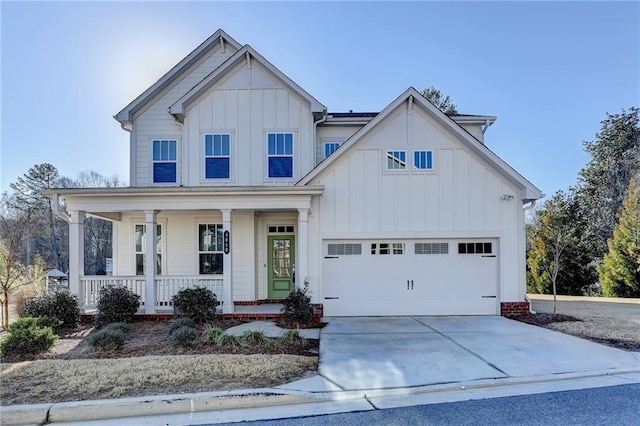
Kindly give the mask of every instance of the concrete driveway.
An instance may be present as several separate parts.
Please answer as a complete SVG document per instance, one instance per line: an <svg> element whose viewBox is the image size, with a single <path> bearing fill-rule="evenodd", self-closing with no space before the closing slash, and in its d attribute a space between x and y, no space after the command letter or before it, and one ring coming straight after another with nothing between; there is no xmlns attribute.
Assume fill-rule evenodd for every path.
<svg viewBox="0 0 640 426"><path fill-rule="evenodd" d="M344 390L361 390L399 388L481 380L542 376L567 373L604 371L618 369L640 369L640 353L623 351L571 336L496 316L459 316L455 317L332 317L323 319L329 323L321 332L319 374Z"/></svg>

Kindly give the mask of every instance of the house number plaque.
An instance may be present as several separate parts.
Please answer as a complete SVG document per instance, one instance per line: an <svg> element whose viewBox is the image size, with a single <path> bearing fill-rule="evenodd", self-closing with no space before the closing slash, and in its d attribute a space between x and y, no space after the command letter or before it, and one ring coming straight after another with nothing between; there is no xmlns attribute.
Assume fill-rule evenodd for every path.
<svg viewBox="0 0 640 426"><path fill-rule="evenodd" d="M229 254L230 248L230 234L228 230L226 231L224 231L223 242L223 249L225 254Z"/></svg>

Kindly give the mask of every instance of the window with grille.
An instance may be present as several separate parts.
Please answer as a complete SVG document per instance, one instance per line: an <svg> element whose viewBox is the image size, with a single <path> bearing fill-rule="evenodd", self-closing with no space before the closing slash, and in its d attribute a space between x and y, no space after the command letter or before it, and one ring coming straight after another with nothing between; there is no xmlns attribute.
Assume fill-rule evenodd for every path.
<svg viewBox="0 0 640 426"><path fill-rule="evenodd" d="M329 255L337 256L340 255L362 255L362 245L358 243L331 243L333 244L328 244L327 253Z"/></svg>
<svg viewBox="0 0 640 426"><path fill-rule="evenodd" d="M135 263L135 275L145 275L146 271L146 224L136 224L134 228L134 241ZM160 275L162 272L162 229L160 224L157 224L156 241L156 274Z"/></svg>
<svg viewBox="0 0 640 426"><path fill-rule="evenodd" d="M448 254L449 250L448 251L449 246L448 243L415 243L415 254Z"/></svg>
<svg viewBox="0 0 640 426"><path fill-rule="evenodd" d="M458 243L458 254L492 254L492 243L487 243L478 242L474 243Z"/></svg>
<svg viewBox="0 0 640 426"><path fill-rule="evenodd" d="M223 237L224 233L222 224L200 224L198 227L198 250L199 274L223 274Z"/></svg>

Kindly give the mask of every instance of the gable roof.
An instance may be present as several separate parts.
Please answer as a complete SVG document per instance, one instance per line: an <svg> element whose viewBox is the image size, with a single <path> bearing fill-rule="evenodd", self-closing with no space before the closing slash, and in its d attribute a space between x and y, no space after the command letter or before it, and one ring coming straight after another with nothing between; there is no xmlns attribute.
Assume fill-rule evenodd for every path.
<svg viewBox="0 0 640 426"><path fill-rule="evenodd" d="M245 45L219 67L213 71L199 83L179 99L169 108L169 112L182 122L187 106L217 82L221 80L230 70L243 61L247 60L256 61L263 66L304 99L310 103L312 112L322 112L327 108L317 100L263 57L249 45Z"/></svg>
<svg viewBox="0 0 640 426"><path fill-rule="evenodd" d="M223 42L228 44L237 50L241 48L240 44L221 29L219 29L214 33L184 58L150 87L114 116L115 119L121 123L131 122L134 113L142 108L149 101L172 83L184 73L188 68L199 60L219 44Z"/></svg>
<svg viewBox="0 0 640 426"><path fill-rule="evenodd" d="M524 202L539 199L543 196L540 190L494 153L485 145L471 135L451 118L445 114L433 105L414 88L410 87L392 102L374 118L351 137L332 155L328 157L295 184L298 185L306 185L337 161L351 147L359 143L387 117L391 114L402 104L412 98L414 105L419 105L442 125L453 133L461 140L474 152L490 164L508 180L521 189L521 198Z"/></svg>

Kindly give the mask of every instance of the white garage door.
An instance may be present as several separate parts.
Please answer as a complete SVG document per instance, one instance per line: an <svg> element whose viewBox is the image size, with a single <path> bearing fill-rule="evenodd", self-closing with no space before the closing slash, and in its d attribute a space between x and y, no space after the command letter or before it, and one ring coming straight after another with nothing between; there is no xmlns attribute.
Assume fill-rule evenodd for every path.
<svg viewBox="0 0 640 426"><path fill-rule="evenodd" d="M496 240L414 240L382 241L366 240L352 241L324 241L323 248L324 316L430 315L494 315L498 313L497 270Z"/></svg>

